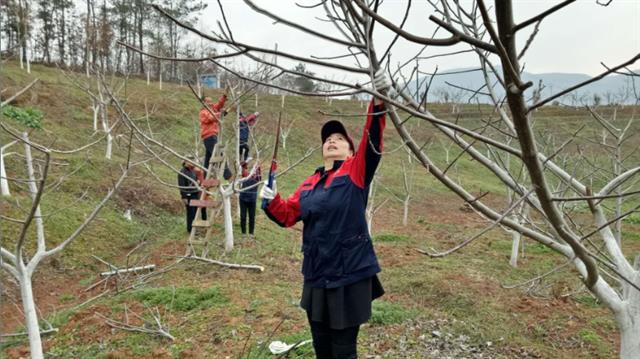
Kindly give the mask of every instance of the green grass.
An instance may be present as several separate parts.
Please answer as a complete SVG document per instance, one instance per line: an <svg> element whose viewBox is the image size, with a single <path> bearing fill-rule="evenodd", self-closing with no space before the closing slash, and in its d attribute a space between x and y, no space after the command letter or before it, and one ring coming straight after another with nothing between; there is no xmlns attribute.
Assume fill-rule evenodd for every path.
<svg viewBox="0 0 640 359"><path fill-rule="evenodd" d="M219 288L197 289L199 288L170 288L164 287L162 288L156 288L144 289L136 291L131 294L134 298L142 302L148 306L152 306L161 305L170 310L184 311L190 311L196 309L201 309L224 305L229 301L220 291Z"/></svg>
<svg viewBox="0 0 640 359"><path fill-rule="evenodd" d="M404 242L409 240L409 237L402 235L391 234L389 233L390 234L385 234L375 235L373 239L374 241L385 242Z"/></svg>
<svg viewBox="0 0 640 359"><path fill-rule="evenodd" d="M388 325L401 323L406 320L416 316L417 313L413 310L407 309L401 305L383 300L377 300L373 302L371 318L369 322L373 325Z"/></svg>

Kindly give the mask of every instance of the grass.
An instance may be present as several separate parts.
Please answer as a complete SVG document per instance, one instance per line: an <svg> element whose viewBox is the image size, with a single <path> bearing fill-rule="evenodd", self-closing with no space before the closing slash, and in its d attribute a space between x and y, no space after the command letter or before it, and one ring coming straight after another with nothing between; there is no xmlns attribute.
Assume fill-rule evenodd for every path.
<svg viewBox="0 0 640 359"><path fill-rule="evenodd" d="M382 300L373 301L371 320L368 322L373 325L388 325L401 323L408 319L415 317L417 314L415 310L406 309L402 305Z"/></svg>
<svg viewBox="0 0 640 359"><path fill-rule="evenodd" d="M153 288L140 290L136 291L131 294L134 298L142 302L147 306L156 305L161 305L169 310L186 311L224 305L229 301L223 296L218 288L209 288L205 289L193 288L164 288Z"/></svg>
<svg viewBox="0 0 640 359"><path fill-rule="evenodd" d="M373 240L375 241L384 242L405 242L409 240L410 239L406 236L393 234L382 234L374 236Z"/></svg>

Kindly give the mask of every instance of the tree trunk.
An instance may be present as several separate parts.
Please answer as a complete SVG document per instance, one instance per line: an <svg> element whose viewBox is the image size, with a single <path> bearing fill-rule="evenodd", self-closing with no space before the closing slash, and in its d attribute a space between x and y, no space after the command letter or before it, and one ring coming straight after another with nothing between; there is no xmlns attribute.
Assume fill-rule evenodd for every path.
<svg viewBox="0 0 640 359"><path fill-rule="evenodd" d="M27 65L27 73L30 74L31 72L31 66L29 55L30 57L30 50L28 45L29 44L25 45L25 57Z"/></svg>
<svg viewBox="0 0 640 359"><path fill-rule="evenodd" d="M619 327L621 340L620 355L620 359L631 359L640 358L640 291L625 282L623 285L623 309L616 313L616 321ZM640 254L635 259L633 267L634 269L633 276L628 279L636 285L640 285Z"/></svg>
<svg viewBox="0 0 640 359"><path fill-rule="evenodd" d="M138 41L139 41L138 45L141 51L143 51L144 50L143 45L143 34L144 36L143 27L143 15L144 9L140 9L140 16L138 20ZM145 72L144 65L144 61L142 52L140 53L139 62L140 72L141 74Z"/></svg>
<svg viewBox="0 0 640 359"><path fill-rule="evenodd" d="M60 9L61 13L61 17L59 21L60 26L59 43L60 61L64 66L65 62L65 46L66 28L65 11L64 7Z"/></svg>
<svg viewBox="0 0 640 359"><path fill-rule="evenodd" d="M111 128L109 127L107 110L105 105L102 105L101 113L103 130L107 135L107 145L105 154L105 158L109 159L110 160L112 156L112 147L113 137L111 133Z"/></svg>
<svg viewBox="0 0 640 359"><path fill-rule="evenodd" d="M90 0L86 0L87 9L85 21L85 44L83 62L83 67L85 68L86 76L89 77L89 57L91 33L90 18L91 14L90 13L91 11Z"/></svg>
<svg viewBox="0 0 640 359"><path fill-rule="evenodd" d="M410 196L406 196L404 201L403 217L403 226L407 226L408 222L409 207L410 201Z"/></svg>
<svg viewBox="0 0 640 359"><path fill-rule="evenodd" d="M633 299L628 301L627 305L620 315L616 317L620 333L621 344L620 351L620 359L633 359L640 358L640 294L637 290L633 289L637 293Z"/></svg>
<svg viewBox="0 0 640 359"><path fill-rule="evenodd" d="M231 187L226 191L221 185L220 189L221 189L223 204L223 210L225 231L224 248L226 253L230 252L233 248L234 244L233 227L231 201L230 197L233 192Z"/></svg>
<svg viewBox="0 0 640 359"><path fill-rule="evenodd" d="M37 314L33 295L32 284L32 279L30 273L25 273L26 269L25 267L21 272L20 283L21 299L23 304L23 308L30 345L31 357L33 359L39 359L44 358Z"/></svg>
<svg viewBox="0 0 640 359"><path fill-rule="evenodd" d="M0 147L0 195L5 196L10 196L10 192L6 173L4 158L4 152L2 147Z"/></svg>
<svg viewBox="0 0 640 359"><path fill-rule="evenodd" d="M93 130L96 131L97 131L98 116L99 116L100 110L100 106L99 104L95 104L92 106L93 114Z"/></svg>
<svg viewBox="0 0 640 359"><path fill-rule="evenodd" d="M512 231L512 247L510 260L509 264L516 269L517 265L518 257L520 245L521 237L521 233L516 231Z"/></svg>

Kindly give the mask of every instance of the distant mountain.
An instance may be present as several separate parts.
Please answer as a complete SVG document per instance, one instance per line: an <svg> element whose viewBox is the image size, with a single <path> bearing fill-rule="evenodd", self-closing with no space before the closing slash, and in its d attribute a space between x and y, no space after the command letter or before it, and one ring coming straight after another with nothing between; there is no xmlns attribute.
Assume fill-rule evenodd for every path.
<svg viewBox="0 0 640 359"><path fill-rule="evenodd" d="M471 89L478 92L477 100L483 103L491 102L487 89L482 87L485 83L481 70L470 68L460 68L439 72L434 77L430 74L420 78L416 81L409 83L408 88L409 92L415 94L419 83L419 94L422 95L430 80L429 101L467 101L473 93L456 87ZM632 77L618 74L612 74L596 82L576 90L575 94L562 96L559 101L567 105L593 104L598 96L601 104L620 103L633 103L635 100ZM592 78L586 74L572 73L548 73L536 74L528 72L523 72L523 81L531 81L535 84L525 92L529 100L541 82L543 88L541 94L543 99L570 87ZM491 74L490 79L492 83L496 84L494 88L497 96L504 97L504 91L500 85L496 83L496 77ZM640 94L640 79L635 78L636 91ZM502 68L496 68L498 73L502 74ZM476 102L476 96L472 101Z"/></svg>

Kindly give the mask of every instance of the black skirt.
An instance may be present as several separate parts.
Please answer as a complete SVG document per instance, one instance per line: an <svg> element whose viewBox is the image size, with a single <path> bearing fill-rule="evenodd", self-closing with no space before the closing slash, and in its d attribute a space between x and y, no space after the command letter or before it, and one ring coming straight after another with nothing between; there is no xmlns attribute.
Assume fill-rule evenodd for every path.
<svg viewBox="0 0 640 359"><path fill-rule="evenodd" d="M331 329L342 329L360 325L368 321L371 316L371 302L384 294L384 290L377 276L373 276L343 287L333 288L313 288L305 283L303 287L300 306L307 311L308 317L311 321L326 322Z"/></svg>

